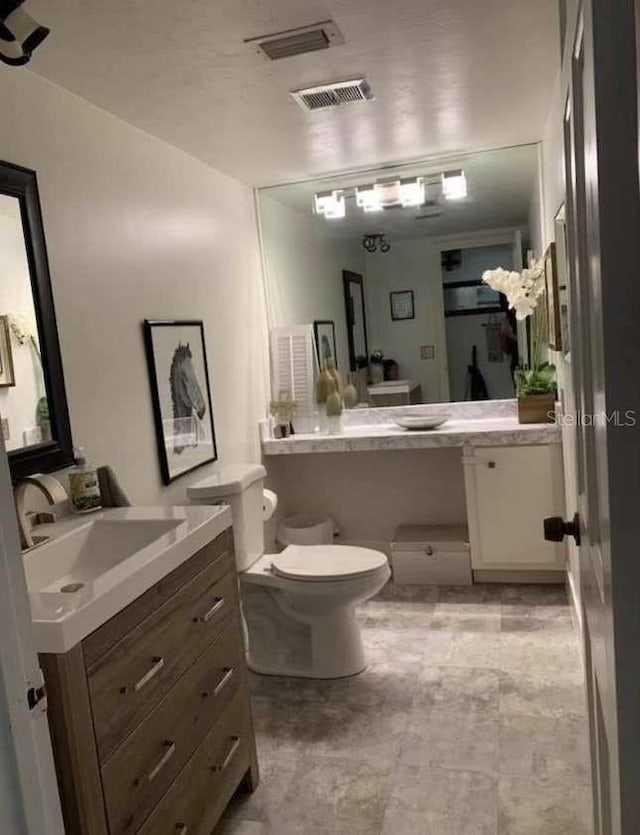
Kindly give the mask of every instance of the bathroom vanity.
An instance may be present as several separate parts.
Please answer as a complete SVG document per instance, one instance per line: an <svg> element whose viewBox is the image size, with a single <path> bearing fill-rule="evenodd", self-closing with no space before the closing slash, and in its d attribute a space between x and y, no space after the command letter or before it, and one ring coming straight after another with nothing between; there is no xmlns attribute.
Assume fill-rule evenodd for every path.
<svg viewBox="0 0 640 835"><path fill-rule="evenodd" d="M339 541L355 542L388 551L395 527L402 524L468 525L474 581L563 581L566 553L564 544L545 542L542 531L543 518L564 513L564 485L560 426L553 424L520 425L516 418L515 401L423 405L419 407L353 410L344 414L343 430L337 435L296 435L287 439L262 442L271 485L282 498L285 513L311 509L334 517L341 531ZM396 415L415 412L446 412L450 418L438 430L406 431L392 423Z"/></svg>
<svg viewBox="0 0 640 835"><path fill-rule="evenodd" d="M48 714L67 835L209 835L240 783L252 789L257 785L258 771L245 665L230 514L228 508L165 508L155 514L177 524L150 542L144 540L145 509L105 510L90 521L71 520L69 533L25 556L32 604L40 613L34 624L48 699ZM76 551L73 580L90 586L89 595L74 609L55 611L38 597L56 593L56 583L70 586L68 575L39 590L37 563L45 562L51 546L50 560L65 550ZM118 563L115 557L90 579L90 561L76 541L84 526L95 525L86 542L94 541L96 561L101 557L100 522L122 527L113 539L115 555L122 541L138 541L133 554Z"/></svg>

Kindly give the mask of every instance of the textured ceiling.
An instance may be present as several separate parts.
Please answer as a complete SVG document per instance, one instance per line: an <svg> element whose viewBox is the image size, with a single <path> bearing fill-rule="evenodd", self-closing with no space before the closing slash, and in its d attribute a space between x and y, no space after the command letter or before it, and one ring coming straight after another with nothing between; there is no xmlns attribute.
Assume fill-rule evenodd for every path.
<svg viewBox="0 0 640 835"><path fill-rule="evenodd" d="M208 163L250 184L264 185L427 156L531 142L541 138L559 60L555 0L303 0L83 0L30 0L29 8L36 18L51 27L52 33L32 58L32 70L141 128L197 156ZM344 46L270 63L242 42L245 38L328 19L334 19L345 38ZM369 78L376 100L316 113L304 113L287 94L292 89L362 75Z"/></svg>
<svg viewBox="0 0 640 835"><path fill-rule="evenodd" d="M262 194L313 217L316 224L341 236L359 239L365 234L384 233L391 240L428 236L432 237L509 227L526 227L537 181L538 161L538 145L526 145L452 158L442 158L436 166L428 162L352 175L313 180L261 190ZM468 187L468 198L458 201L444 201L439 187L429 187L426 196L440 204L432 210L441 213L428 219L415 219L426 212L425 208L395 209L368 215L355 205L355 199L347 199L347 214L344 219L330 220L312 214L313 193L371 183L379 177L427 175L457 168L464 169Z"/></svg>

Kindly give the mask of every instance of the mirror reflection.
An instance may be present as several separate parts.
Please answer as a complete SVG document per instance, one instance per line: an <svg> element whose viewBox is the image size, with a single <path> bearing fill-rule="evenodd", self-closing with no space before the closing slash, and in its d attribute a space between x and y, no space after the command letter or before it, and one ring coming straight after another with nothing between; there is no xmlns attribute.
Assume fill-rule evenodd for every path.
<svg viewBox="0 0 640 835"><path fill-rule="evenodd" d="M336 364L341 373L353 372L361 403L376 406L514 397L513 369L526 359L526 333L507 306L505 298L482 283L483 271L497 267L520 270L525 263L538 208L538 145L526 145L261 189L259 200L271 327L334 322Z"/></svg>
<svg viewBox="0 0 640 835"><path fill-rule="evenodd" d="M12 451L51 440L51 433L41 351L19 200L13 196L0 194L0 415L2 432L7 450Z"/></svg>

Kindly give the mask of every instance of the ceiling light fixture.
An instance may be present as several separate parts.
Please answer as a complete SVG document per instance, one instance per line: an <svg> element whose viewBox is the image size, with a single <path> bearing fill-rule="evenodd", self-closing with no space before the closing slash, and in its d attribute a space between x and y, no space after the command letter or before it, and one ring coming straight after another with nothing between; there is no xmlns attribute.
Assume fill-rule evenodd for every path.
<svg viewBox="0 0 640 835"><path fill-rule="evenodd" d="M467 181L463 170L457 170L442 173L442 188L445 199L450 200L457 200L467 198Z"/></svg>
<svg viewBox="0 0 640 835"><path fill-rule="evenodd" d="M321 215L328 219L340 219L344 218L346 214L345 197L343 190L335 190L328 192L318 193L314 195L314 210L316 214Z"/></svg>
<svg viewBox="0 0 640 835"><path fill-rule="evenodd" d="M14 66L21 66L28 63L33 52L47 36L50 31L47 27L41 25L21 8L25 0L0 0L0 61L6 64Z"/></svg>
<svg viewBox="0 0 640 835"><path fill-rule="evenodd" d="M356 195L356 204L366 213L383 211L383 208L379 194L374 186L366 186L362 187L356 187L355 193Z"/></svg>
<svg viewBox="0 0 640 835"><path fill-rule="evenodd" d="M405 179L400 181L399 190L399 196L400 202L403 208L419 207L423 205L425 201L425 179L422 177L417 177L414 179Z"/></svg>
<svg viewBox="0 0 640 835"><path fill-rule="evenodd" d="M391 247L384 234L370 234L363 236L362 244L366 251L370 253L376 252L379 246L381 253L386 253L390 251Z"/></svg>

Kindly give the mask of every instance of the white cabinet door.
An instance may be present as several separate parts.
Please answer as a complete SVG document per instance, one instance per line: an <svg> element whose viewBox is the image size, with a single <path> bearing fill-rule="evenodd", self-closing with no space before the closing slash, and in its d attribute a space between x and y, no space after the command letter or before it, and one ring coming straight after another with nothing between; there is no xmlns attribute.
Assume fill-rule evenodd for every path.
<svg viewBox="0 0 640 835"><path fill-rule="evenodd" d="M566 549L564 544L544 542L542 521L544 517L564 514L564 489L561 445L477 448L465 450L465 482L473 568L487 570L563 570Z"/></svg>

